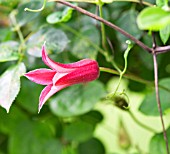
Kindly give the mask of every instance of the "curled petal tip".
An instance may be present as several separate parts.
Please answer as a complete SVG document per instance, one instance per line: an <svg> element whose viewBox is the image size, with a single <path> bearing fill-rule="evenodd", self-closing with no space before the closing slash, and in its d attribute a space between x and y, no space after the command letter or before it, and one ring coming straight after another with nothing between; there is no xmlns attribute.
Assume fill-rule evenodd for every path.
<svg viewBox="0 0 170 154"><path fill-rule="evenodd" d="M39 106L38 109L38 114L39 114L42 107L43 106Z"/></svg>

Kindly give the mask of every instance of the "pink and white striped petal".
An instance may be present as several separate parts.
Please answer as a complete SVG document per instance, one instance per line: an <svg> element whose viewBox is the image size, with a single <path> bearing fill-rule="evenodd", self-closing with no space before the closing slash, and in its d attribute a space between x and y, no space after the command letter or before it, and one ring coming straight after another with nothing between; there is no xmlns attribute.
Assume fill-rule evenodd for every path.
<svg viewBox="0 0 170 154"><path fill-rule="evenodd" d="M55 70L47 69L38 69L31 71L23 75L25 76L30 80L38 84L45 85L52 84L52 80L54 76L56 73L56 71Z"/></svg>
<svg viewBox="0 0 170 154"><path fill-rule="evenodd" d="M47 86L42 90L42 91L39 98L39 104L38 113L39 113L41 109L47 100L53 95L57 92L64 88L70 86L68 85L54 86L51 84Z"/></svg>
<svg viewBox="0 0 170 154"><path fill-rule="evenodd" d="M51 68L57 71L58 72L63 73L67 72L71 72L78 68L83 67L89 65L90 65L96 61L89 59L84 59L77 62L66 64L64 64L57 62L54 61L48 57L45 47L45 45L43 45L42 48L42 59L45 64Z"/></svg>
<svg viewBox="0 0 170 154"><path fill-rule="evenodd" d="M67 72L71 72L75 70L76 69L69 67L71 68L64 67L64 64L59 63L54 61L48 57L45 47L45 45L43 45L42 50L42 59L44 63L52 69L57 71L58 72L64 73Z"/></svg>
<svg viewBox="0 0 170 154"><path fill-rule="evenodd" d="M75 70L74 72L69 73L58 79L55 83L56 87L57 86L65 84L73 85L74 84L84 83L92 81L98 78L99 76L99 69L97 64L95 63L92 64L88 66L85 66Z"/></svg>
<svg viewBox="0 0 170 154"><path fill-rule="evenodd" d="M52 82L53 80L53 84L54 86L56 82L61 78L68 74L69 73L56 73L54 76Z"/></svg>

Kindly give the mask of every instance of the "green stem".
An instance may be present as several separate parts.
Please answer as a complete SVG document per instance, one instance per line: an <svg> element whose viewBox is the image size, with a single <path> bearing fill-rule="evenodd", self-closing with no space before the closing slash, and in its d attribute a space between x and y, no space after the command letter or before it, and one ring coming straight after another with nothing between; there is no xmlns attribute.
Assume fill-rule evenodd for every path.
<svg viewBox="0 0 170 154"><path fill-rule="evenodd" d="M106 51L102 49L91 41L91 40L83 35L72 28L68 26L65 24L60 23L61 26L65 29L72 33L78 37L84 39L86 41L93 47L97 50L105 57L106 61L112 64L115 69L119 72L121 72L121 71L118 67L114 61L113 62L111 55L110 57L107 51L106 53Z"/></svg>
<svg viewBox="0 0 170 154"><path fill-rule="evenodd" d="M22 47L25 47L25 41L23 35L19 26L18 25L17 32L17 33L19 37Z"/></svg>
<svg viewBox="0 0 170 154"><path fill-rule="evenodd" d="M103 48L107 51L106 40L105 25L101 22L100 22L101 26L101 32L102 40L102 44ZM103 17L103 10L102 6L103 8L103 3L99 0L99 5L98 3L99 9L99 15L102 19Z"/></svg>
<svg viewBox="0 0 170 154"><path fill-rule="evenodd" d="M122 76L133 81L137 81L136 82L144 84L148 86L154 87L154 83L152 81L148 81L141 78L132 74L125 74ZM100 71L103 72L104 72L116 75L120 75L120 73L116 70L108 68L103 67L99 67ZM160 88L168 92L170 92L170 88L169 90L168 88L161 85L159 85Z"/></svg>
<svg viewBox="0 0 170 154"><path fill-rule="evenodd" d="M133 45L128 39L126 42L128 45L127 49L125 50L124 57L125 64L123 65L125 65L123 71L120 70L119 73L120 74L118 83L116 88L114 92L114 93L109 94L108 98L109 97L113 97L116 93L117 92L121 82L121 80L127 69L127 59L129 52L133 46Z"/></svg>
<svg viewBox="0 0 170 154"><path fill-rule="evenodd" d="M114 67L119 73L120 76L121 71L113 59L111 62L111 63Z"/></svg>
<svg viewBox="0 0 170 154"><path fill-rule="evenodd" d="M139 0L114 0L111 2L130 2L141 3ZM142 5L143 4L147 6L154 6L154 5L148 2L144 1L142 1ZM86 0L83 2L92 3L96 3L96 1L94 0ZM82 2L82 0L66 0L68 1L72 2L70 1L77 2ZM55 0L48 0L48 2L57 1Z"/></svg>
<svg viewBox="0 0 170 154"><path fill-rule="evenodd" d="M23 59L25 47L26 47L24 38L22 33L20 27L18 27L17 33L19 37L21 43L19 47L19 51L18 52L20 53L20 57L18 61L19 64Z"/></svg>
<svg viewBox="0 0 170 154"><path fill-rule="evenodd" d="M129 109L128 112L132 119L139 125L143 128L144 128L154 133L157 133L157 131L152 128L151 128L144 124L139 121Z"/></svg>
<svg viewBox="0 0 170 154"><path fill-rule="evenodd" d="M16 16L16 11L12 11L10 15L10 17L12 24L14 27L14 29L17 33L20 41L20 45L18 51L19 55L20 53L20 57L18 61L19 62L21 62L23 58L24 53L23 53L25 49L26 44L25 46L25 40L19 25L18 24L16 20L15 14Z"/></svg>
<svg viewBox="0 0 170 154"><path fill-rule="evenodd" d="M113 0L113 2L130 2L141 3L140 0ZM154 6L154 5L148 2L144 1L142 1L142 5L143 4L147 6Z"/></svg>
<svg viewBox="0 0 170 154"><path fill-rule="evenodd" d="M102 42L102 47L105 49L103 54L105 57L108 63L109 62L110 62L116 70L120 73L121 73L121 71L115 62L113 58L111 58L111 57L107 51L108 49L107 48L106 37L105 28L105 24L102 22L100 22L101 26L101 30ZM100 0L99 1L99 5L98 3L99 9L99 15L102 19L103 17L103 5L104 3Z"/></svg>
<svg viewBox="0 0 170 154"><path fill-rule="evenodd" d="M116 70L120 73L121 73L121 71L115 62L113 58L112 59L110 55L109 57L109 53L106 51L108 50L107 47L106 39L105 26L103 22L100 22L101 26L101 30L102 42L102 47L105 49L103 54L105 57L108 63L109 62L110 62ZM99 1L99 5L98 3L99 9L99 15L102 19L103 17L103 5L104 3L100 0Z"/></svg>
<svg viewBox="0 0 170 154"><path fill-rule="evenodd" d="M110 22L90 12L80 7L74 5L66 1L62 0L49 0L51 1L55 1L62 4L70 7L90 17L101 22L115 30L119 32L128 38L133 41L138 45L149 53L153 52L152 51L152 49L139 40L137 39L133 36L124 30L114 24L113 24Z"/></svg>
<svg viewBox="0 0 170 154"><path fill-rule="evenodd" d="M24 11L34 12L38 12L42 11L45 7L46 3L46 0L44 0L43 5L40 9L35 10L27 8L24 9Z"/></svg>
<svg viewBox="0 0 170 154"><path fill-rule="evenodd" d="M146 85L154 87L154 83L150 81L145 80L141 78L131 74L124 74L123 76L128 79L141 83ZM104 72L116 75L120 75L118 71L113 69L102 67L99 68L101 72Z"/></svg>

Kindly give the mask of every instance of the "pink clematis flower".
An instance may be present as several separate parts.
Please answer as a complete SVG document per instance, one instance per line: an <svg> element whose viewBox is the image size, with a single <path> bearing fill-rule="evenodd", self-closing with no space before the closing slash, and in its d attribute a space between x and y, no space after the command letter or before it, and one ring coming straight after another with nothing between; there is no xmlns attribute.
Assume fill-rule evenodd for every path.
<svg viewBox="0 0 170 154"><path fill-rule="evenodd" d="M44 68L34 70L27 73L25 75L28 79L38 84L45 85L47 85L42 91L39 98L39 107L38 111L39 113L41 109L45 102L54 94L62 89L72 85L82 83L86 83L94 80L98 78L99 74L99 67L97 62L93 60L89 59L84 59L77 62L68 64L64 64L56 62L49 58L47 54L45 49L45 45L43 45L42 50L42 58L43 62L52 69L48 69Z"/></svg>

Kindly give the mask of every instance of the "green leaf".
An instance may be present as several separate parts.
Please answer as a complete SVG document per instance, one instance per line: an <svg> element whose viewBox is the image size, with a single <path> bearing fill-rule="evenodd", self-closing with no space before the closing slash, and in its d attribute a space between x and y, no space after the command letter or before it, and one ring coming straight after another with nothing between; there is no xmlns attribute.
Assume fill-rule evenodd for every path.
<svg viewBox="0 0 170 154"><path fill-rule="evenodd" d="M98 30L93 26L87 26L83 27L80 31L80 32L83 37L80 40L80 37L77 37L74 41L72 52L75 56L81 59L85 58L89 58L94 59L96 58L98 52L98 48L94 47L97 46L99 46L100 42L100 36Z"/></svg>
<svg viewBox="0 0 170 154"><path fill-rule="evenodd" d="M69 42L67 36L62 30L54 28L43 28L34 34L30 37L27 43L28 46L27 51L30 55L37 57L41 57L41 48L44 42L46 41L47 50L54 50L56 52L62 52L66 47Z"/></svg>
<svg viewBox="0 0 170 154"><path fill-rule="evenodd" d="M143 30L147 30L158 31L161 29L162 29L170 24L170 12L164 10L158 7L149 7L141 11L139 15L138 14L137 23L139 28Z"/></svg>
<svg viewBox="0 0 170 154"><path fill-rule="evenodd" d="M159 154L164 154L168 153L166 151L165 141L163 135L163 133L159 133L159 134L154 135L152 138L150 142L149 149L150 152L148 153ZM168 128L166 132L168 137L170 136L170 128ZM170 149L170 143L168 144L169 146Z"/></svg>
<svg viewBox="0 0 170 154"><path fill-rule="evenodd" d="M146 115L159 116L158 107L157 109L156 95L154 89L153 90L153 91L147 94L139 108L139 110L145 114ZM165 88L161 88L160 86L160 95L162 110L164 114L170 109L170 88L169 90L170 84L170 78L166 78L161 80L160 79L159 85L163 86Z"/></svg>
<svg viewBox="0 0 170 154"><path fill-rule="evenodd" d="M56 153L56 151L60 154L62 149L61 143L56 139L54 139L54 135L52 130L50 128L45 122L31 121L27 121L20 122L14 130L13 132L15 132L11 135L9 149L10 154L20 154L18 153L27 154L52 154Z"/></svg>
<svg viewBox="0 0 170 154"><path fill-rule="evenodd" d="M102 141L100 141L96 138L91 138L91 139L83 143L79 144L78 149L79 154L102 154L106 153L105 150L105 148L101 142Z"/></svg>
<svg viewBox="0 0 170 154"><path fill-rule="evenodd" d="M167 25L165 28L161 29L159 33L160 35L160 37L163 43L166 44L167 40L168 41L170 34L170 25Z"/></svg>
<svg viewBox="0 0 170 154"><path fill-rule="evenodd" d="M6 6L12 8L16 6L19 2L21 0L0 0L0 5Z"/></svg>
<svg viewBox="0 0 170 154"><path fill-rule="evenodd" d="M27 23L28 23L32 20L36 18L40 13L38 12L35 13L35 12L24 11L25 8L38 9L42 7L42 2L38 1L30 1L32 2L28 2L23 4L18 7L17 12L16 18L17 22L19 25L19 26L23 26Z"/></svg>
<svg viewBox="0 0 170 154"><path fill-rule="evenodd" d="M156 5L159 7L168 6L168 0L156 0Z"/></svg>
<svg viewBox="0 0 170 154"><path fill-rule="evenodd" d="M13 132L14 129L18 124L19 123L22 121L27 119L27 118L26 114L21 111L18 107L14 106L13 106L8 114L6 113L4 109L0 108L0 118L1 116L0 125L0 132L2 132L9 135L14 133Z"/></svg>
<svg viewBox="0 0 170 154"><path fill-rule="evenodd" d="M9 42L0 43L0 62L4 62L9 61L17 60L19 59L19 55L17 51L18 51L19 43L14 41L7 41Z"/></svg>
<svg viewBox="0 0 170 154"><path fill-rule="evenodd" d="M94 81L94 82L87 83L87 85L75 85L64 90L60 92L57 96L52 98L50 101L50 107L52 112L56 115L63 116L63 117L79 115L87 112L91 110L94 106L105 94L105 90L103 84L98 81Z"/></svg>
<svg viewBox="0 0 170 154"><path fill-rule="evenodd" d="M99 123L103 120L103 116L99 111L93 110L89 112L85 114L84 113L81 117L80 115L81 120L88 122L94 125L98 124Z"/></svg>
<svg viewBox="0 0 170 154"><path fill-rule="evenodd" d="M19 92L20 88L20 78L26 70L24 63L21 63L16 65L12 67L11 67L4 72L0 77L0 105L7 110L8 113L12 104L15 99L15 98Z"/></svg>
<svg viewBox="0 0 170 154"><path fill-rule="evenodd" d="M66 8L62 11L53 12L53 13L47 16L47 22L51 24L59 23L63 22L67 22L71 17L72 15L73 9L69 7L64 7Z"/></svg>
<svg viewBox="0 0 170 154"><path fill-rule="evenodd" d="M74 146L70 145L66 145L68 146L64 146L62 152L62 154L78 154Z"/></svg>
<svg viewBox="0 0 170 154"><path fill-rule="evenodd" d="M29 80L23 78L21 81L22 81L22 86L20 92L17 97L17 103L18 103L24 108L30 112L35 113L39 112L38 111L38 108L39 96L42 90L42 86L29 81ZM28 94L29 92L29 96L28 98ZM31 97L31 102L30 100Z"/></svg>
<svg viewBox="0 0 170 154"><path fill-rule="evenodd" d="M123 29L132 35L136 38L139 39L141 37L142 33L139 29L136 22L137 15L137 11L136 11L133 9L126 11L123 13L121 15L116 22L116 23L119 27ZM127 40L127 37L126 37L120 33L117 33L118 36L121 41L124 42ZM127 21L128 18L128 23Z"/></svg>
<svg viewBox="0 0 170 154"><path fill-rule="evenodd" d="M0 35L1 33L0 37L0 41L4 42L5 41L11 40L12 38L12 32L10 28L1 28L0 31Z"/></svg>
<svg viewBox="0 0 170 154"><path fill-rule="evenodd" d="M78 122L74 122L66 126L64 130L64 138L65 138L70 141L82 142L87 140L91 138L93 134L94 128L95 127L91 124L83 121L76 121Z"/></svg>

